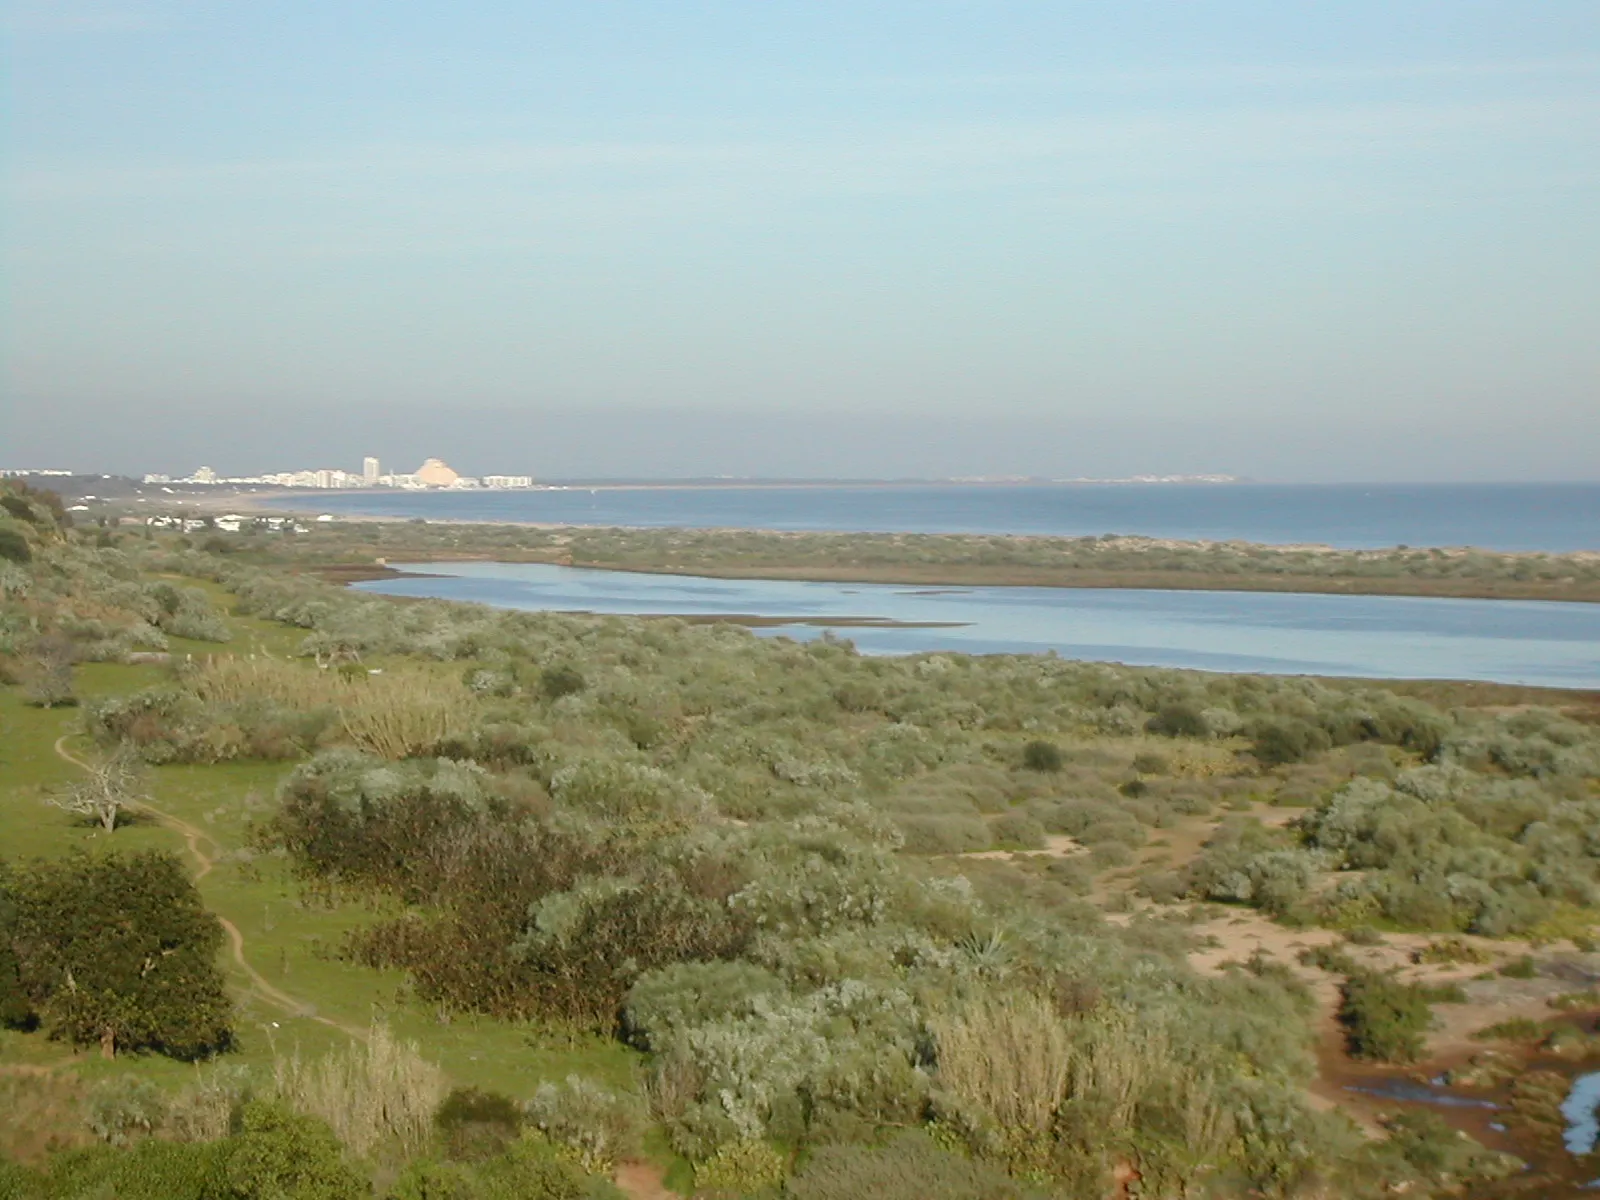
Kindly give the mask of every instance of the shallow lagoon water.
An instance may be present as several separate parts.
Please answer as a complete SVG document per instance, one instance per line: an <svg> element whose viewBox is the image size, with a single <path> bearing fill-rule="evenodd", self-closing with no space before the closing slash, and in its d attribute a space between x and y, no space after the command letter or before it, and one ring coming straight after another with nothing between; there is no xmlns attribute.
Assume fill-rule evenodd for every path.
<svg viewBox="0 0 1600 1200"><path fill-rule="evenodd" d="M570 568L543 564L433 563L398 568L422 573L358 584L361 590L394 595L473 601L510 609L695 616L742 615L796 620L756 632L804 639L819 636L826 622L858 617L902 624L839 629L864 652L1056 653L1068 658L1239 672L1367 677L1478 680L1572 688L1600 687L1600 604L1298 594L1007 587L934 587L710 578Z"/></svg>
<svg viewBox="0 0 1600 1200"><path fill-rule="evenodd" d="M1564 1135L1564 1143L1569 1152L1575 1155L1587 1155L1593 1151L1600 1136L1600 1120L1597 1116L1597 1108L1600 1104L1600 1072L1589 1072L1574 1079L1570 1092L1561 1107L1561 1114L1568 1123Z"/></svg>

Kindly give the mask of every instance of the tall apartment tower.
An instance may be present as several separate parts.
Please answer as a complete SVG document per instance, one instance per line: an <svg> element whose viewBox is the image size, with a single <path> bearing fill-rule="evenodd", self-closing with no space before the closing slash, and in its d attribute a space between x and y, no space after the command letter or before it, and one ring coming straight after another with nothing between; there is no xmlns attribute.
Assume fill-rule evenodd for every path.
<svg viewBox="0 0 1600 1200"><path fill-rule="evenodd" d="M380 477L380 462L378 458L373 456L368 456L363 459L363 467L362 476L364 485L368 487L376 486Z"/></svg>

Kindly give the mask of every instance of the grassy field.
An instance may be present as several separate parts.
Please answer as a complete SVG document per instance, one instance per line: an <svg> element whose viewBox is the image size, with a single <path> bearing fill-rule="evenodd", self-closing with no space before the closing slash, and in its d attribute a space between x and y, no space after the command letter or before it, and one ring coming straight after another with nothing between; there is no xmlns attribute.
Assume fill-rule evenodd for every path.
<svg viewBox="0 0 1600 1200"><path fill-rule="evenodd" d="M206 905L241 931L246 962L273 986L299 1003L293 1009L264 995L224 950L225 965L237 1008L238 1053L229 1059L269 1075L274 1054L295 1051L313 1058L362 1034L376 1017L386 1020L398 1036L423 1042L425 1055L443 1067L452 1083L527 1096L542 1081L577 1072L625 1087L633 1086L633 1054L616 1041L573 1037L470 1015L447 1018L409 997L402 975L343 963L334 952L349 931L375 918L365 905L311 900L280 858L256 855L250 848L252 822L261 817L287 767L279 763L155 767L150 790L154 807L205 834L201 849L216 865L198 882ZM12 861L82 851L162 849L181 855L192 868L197 865L181 832L148 815L138 815L111 834L48 803L48 795L78 772L55 748L61 738L68 753L88 755L73 709L27 707L15 688L0 689L0 844ZM111 1063L35 1034L0 1031L0 1065L66 1068L88 1083L129 1071L176 1088L191 1077L195 1068L155 1055L124 1055ZM84 698L132 691L158 681L161 667L87 663L78 669L79 691ZM236 639L223 653L284 653L303 635L282 625L230 616ZM174 654L218 654L218 646L174 640Z"/></svg>

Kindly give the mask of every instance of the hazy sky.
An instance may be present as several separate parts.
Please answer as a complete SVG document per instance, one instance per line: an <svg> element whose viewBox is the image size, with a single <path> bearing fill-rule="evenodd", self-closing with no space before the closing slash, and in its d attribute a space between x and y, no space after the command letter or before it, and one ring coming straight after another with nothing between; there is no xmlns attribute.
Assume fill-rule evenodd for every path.
<svg viewBox="0 0 1600 1200"><path fill-rule="evenodd" d="M42 0L5 9L3 466L248 471L443 456L466 472L686 475L1105 474L1226 471L1273 479L1600 479L1600 4L1595 0L959 2L646 2Z"/></svg>

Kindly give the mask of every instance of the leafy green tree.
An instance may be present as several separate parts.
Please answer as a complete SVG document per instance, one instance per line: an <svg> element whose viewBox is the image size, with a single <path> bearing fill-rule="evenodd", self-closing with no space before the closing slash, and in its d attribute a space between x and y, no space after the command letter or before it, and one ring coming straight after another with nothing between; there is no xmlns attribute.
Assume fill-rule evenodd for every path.
<svg viewBox="0 0 1600 1200"><path fill-rule="evenodd" d="M23 991L52 1033L78 1043L98 1043L107 1058L119 1049L151 1048L179 1058L195 1058L227 1048L232 1040L230 1005L215 960L222 941L221 924L202 906L198 892L172 854L149 851L132 855L94 858L82 854L34 865L17 874L13 890L16 914L12 940Z"/></svg>
<svg viewBox="0 0 1600 1200"><path fill-rule="evenodd" d="M16 921L16 907L12 893L12 875L8 865L0 861L0 1026L17 1026L27 1024L33 1016L33 1007L22 985L19 964L13 943Z"/></svg>

